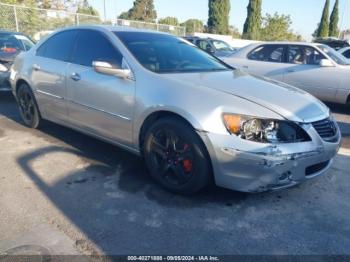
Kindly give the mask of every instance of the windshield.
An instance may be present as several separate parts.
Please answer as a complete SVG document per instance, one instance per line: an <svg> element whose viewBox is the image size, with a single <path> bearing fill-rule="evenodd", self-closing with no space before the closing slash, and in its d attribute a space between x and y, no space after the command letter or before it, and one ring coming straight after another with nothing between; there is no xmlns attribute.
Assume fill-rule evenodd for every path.
<svg viewBox="0 0 350 262"><path fill-rule="evenodd" d="M333 60L338 64L341 65L350 65L350 60L349 60L339 53L333 49L325 45L319 45L318 47L325 53Z"/></svg>
<svg viewBox="0 0 350 262"><path fill-rule="evenodd" d="M114 32L138 61L141 64L147 69L157 73L177 73L202 72L231 70L233 69L219 60L196 47L179 38L170 35L155 33L133 32Z"/></svg>
<svg viewBox="0 0 350 262"><path fill-rule="evenodd" d="M233 52L234 50L231 46L226 43L226 42L218 40L213 40L212 42L216 50L221 51L228 51Z"/></svg>
<svg viewBox="0 0 350 262"><path fill-rule="evenodd" d="M2 33L0 35L0 50L3 52L10 52L27 51L34 46L34 43L27 37L23 35L18 34Z"/></svg>

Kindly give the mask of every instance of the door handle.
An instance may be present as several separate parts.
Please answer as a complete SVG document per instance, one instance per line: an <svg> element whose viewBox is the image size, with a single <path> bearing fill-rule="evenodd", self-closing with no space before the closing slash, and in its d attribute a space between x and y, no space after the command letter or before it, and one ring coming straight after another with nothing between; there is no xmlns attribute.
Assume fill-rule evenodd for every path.
<svg viewBox="0 0 350 262"><path fill-rule="evenodd" d="M249 69L249 67L247 66L243 66L244 69Z"/></svg>
<svg viewBox="0 0 350 262"><path fill-rule="evenodd" d="M70 77L71 79L75 81L79 81L81 78L79 74L77 73L72 73Z"/></svg>
<svg viewBox="0 0 350 262"><path fill-rule="evenodd" d="M40 69L41 69L39 65L35 64L34 63L32 67L34 71L40 71Z"/></svg>
<svg viewBox="0 0 350 262"><path fill-rule="evenodd" d="M287 69L286 71L290 73L296 72L296 69Z"/></svg>

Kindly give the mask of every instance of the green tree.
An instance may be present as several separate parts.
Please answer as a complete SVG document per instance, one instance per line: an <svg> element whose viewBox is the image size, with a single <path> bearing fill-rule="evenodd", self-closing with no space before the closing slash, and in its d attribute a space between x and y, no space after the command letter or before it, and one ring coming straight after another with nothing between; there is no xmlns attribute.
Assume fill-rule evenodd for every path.
<svg viewBox="0 0 350 262"><path fill-rule="evenodd" d="M196 32L200 33L204 32L204 25L202 21L198 19L189 19L180 25L186 27L186 33L188 34L192 34Z"/></svg>
<svg viewBox="0 0 350 262"><path fill-rule="evenodd" d="M336 0L333 10L331 14L330 20L329 31L329 36L334 37L338 37L339 35L339 30L338 26L339 20L339 0Z"/></svg>
<svg viewBox="0 0 350 262"><path fill-rule="evenodd" d="M209 0L209 16L207 25L208 29L208 32L218 34L228 34L229 32L229 21L230 5L230 1L228 0Z"/></svg>
<svg viewBox="0 0 350 262"><path fill-rule="evenodd" d="M274 15L266 14L266 16L261 20L263 20L262 27L260 31L260 40L267 41L284 41L282 40L291 41L301 41L302 37L299 35L294 33L291 28L292 23L291 19L289 15L280 15L276 12Z"/></svg>
<svg viewBox="0 0 350 262"><path fill-rule="evenodd" d="M261 14L262 6L262 0L249 0L249 3L247 7L247 17L244 25L243 32L243 37L244 39L257 40L260 38L260 31L262 20Z"/></svg>
<svg viewBox="0 0 350 262"><path fill-rule="evenodd" d="M135 20L147 22L154 22L157 17L157 13L155 9L153 0L135 0L133 6L128 12L128 19L133 20Z"/></svg>
<svg viewBox="0 0 350 262"><path fill-rule="evenodd" d="M91 15L95 16L99 16L99 15L98 11L91 6L88 1L89 0L85 0L78 6L77 13Z"/></svg>
<svg viewBox="0 0 350 262"><path fill-rule="evenodd" d="M160 18L158 21L159 24L163 24L177 26L179 25L179 22L177 18L175 17L167 17L163 18Z"/></svg>
<svg viewBox="0 0 350 262"><path fill-rule="evenodd" d="M321 19L317 32L317 37L328 37L329 35L329 7L330 3L329 0L326 0L326 2L323 11Z"/></svg>

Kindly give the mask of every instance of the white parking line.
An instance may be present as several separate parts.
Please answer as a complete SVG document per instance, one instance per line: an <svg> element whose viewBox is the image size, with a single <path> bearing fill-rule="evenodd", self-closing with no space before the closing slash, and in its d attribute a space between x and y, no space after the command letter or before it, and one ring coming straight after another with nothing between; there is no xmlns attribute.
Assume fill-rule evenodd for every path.
<svg viewBox="0 0 350 262"><path fill-rule="evenodd" d="M339 153L340 155L349 156L350 156L350 149L342 148L340 148Z"/></svg>

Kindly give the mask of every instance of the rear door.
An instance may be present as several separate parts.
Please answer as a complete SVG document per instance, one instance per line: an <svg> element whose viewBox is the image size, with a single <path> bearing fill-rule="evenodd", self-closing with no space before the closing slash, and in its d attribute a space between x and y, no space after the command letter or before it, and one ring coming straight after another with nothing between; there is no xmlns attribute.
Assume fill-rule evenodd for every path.
<svg viewBox="0 0 350 262"><path fill-rule="evenodd" d="M66 97L66 73L69 57L72 51L74 41L77 34L77 30L68 30L56 34L51 37L40 46L33 57L31 72L31 80L33 84L34 90L42 115L50 119L64 120L67 118Z"/></svg>
<svg viewBox="0 0 350 262"><path fill-rule="evenodd" d="M288 48L287 58L289 65L285 71L283 81L289 84L304 90L325 101L334 101L340 80L337 77L336 67L320 67L320 61L327 58L317 50L311 46L291 45Z"/></svg>
<svg viewBox="0 0 350 262"><path fill-rule="evenodd" d="M282 81L284 72L286 67L289 66L285 62L285 57L286 45L281 45L269 44L267 45L262 45L258 47L248 54L247 57L242 64L242 70L246 71L254 75L263 76L277 80Z"/></svg>
<svg viewBox="0 0 350 262"><path fill-rule="evenodd" d="M110 63L122 68L126 67L126 62L118 49L106 35L100 31L90 30L80 30L77 39L70 64L67 70L67 95L69 100L68 107L69 120L75 125L89 131L109 139L117 140L125 144L132 144L132 123L134 103L135 81L128 79L122 79L115 76L103 74L94 71L92 65L94 61L101 61Z"/></svg>

